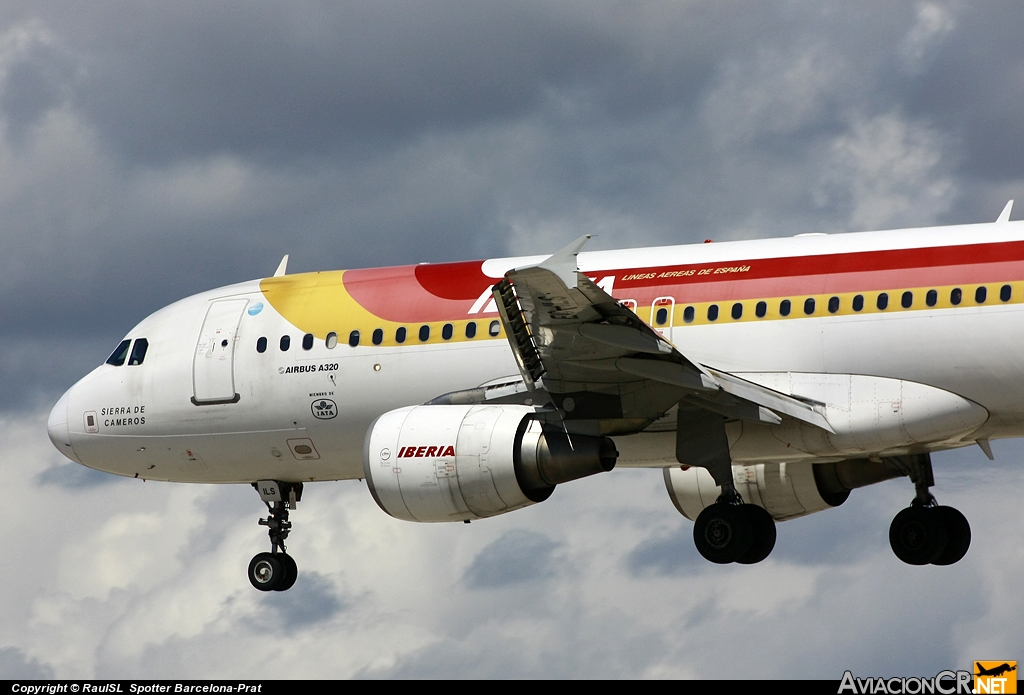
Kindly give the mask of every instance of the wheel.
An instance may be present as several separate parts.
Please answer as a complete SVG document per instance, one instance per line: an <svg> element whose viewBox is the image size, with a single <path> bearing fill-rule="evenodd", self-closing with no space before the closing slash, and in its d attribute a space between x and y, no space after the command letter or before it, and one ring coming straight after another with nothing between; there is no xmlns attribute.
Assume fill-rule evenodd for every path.
<svg viewBox="0 0 1024 695"><path fill-rule="evenodd" d="M253 557L249 565L248 574L251 584L257 589L263 591L273 591L285 580L285 570L277 556L270 553L260 553Z"/></svg>
<svg viewBox="0 0 1024 695"><path fill-rule="evenodd" d="M727 564L736 561L748 551L754 539L754 526L748 513L742 508L746 505L732 505L721 503L715 503L704 509L696 520L693 533L696 547L704 558L716 564Z"/></svg>
<svg viewBox="0 0 1024 695"><path fill-rule="evenodd" d="M965 516L958 510L952 507L940 506L933 509L939 519L947 529L948 537L945 547L936 559L931 562L935 565L951 565L963 558L969 549L971 541L971 531L969 523Z"/></svg>
<svg viewBox="0 0 1024 695"><path fill-rule="evenodd" d="M935 514L935 508L913 506L900 511L892 521L889 534L892 550L901 561L913 565L923 565L931 563L939 557L946 545L948 537L948 532L940 514Z"/></svg>
<svg viewBox="0 0 1024 695"><path fill-rule="evenodd" d="M284 573L280 584L273 589L276 591L285 591L291 588L294 584L297 578L297 566L293 558L285 553L280 553L276 557L283 567Z"/></svg>
<svg viewBox="0 0 1024 695"><path fill-rule="evenodd" d="M771 515L762 507L754 504L745 504L740 507L747 515L753 530L753 539L749 549L736 561L742 564L753 564L761 562L769 556L775 545L777 536L775 522Z"/></svg>

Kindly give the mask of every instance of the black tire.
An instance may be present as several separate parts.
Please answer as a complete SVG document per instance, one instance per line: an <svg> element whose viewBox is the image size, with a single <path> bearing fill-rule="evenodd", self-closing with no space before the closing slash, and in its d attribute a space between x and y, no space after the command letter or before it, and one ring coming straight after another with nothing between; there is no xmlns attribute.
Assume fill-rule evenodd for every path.
<svg viewBox="0 0 1024 695"><path fill-rule="evenodd" d="M948 538L944 549L931 564L938 565L953 565L965 556L970 546L971 540L971 529L968 521L964 515L956 508L945 506L940 506L933 509L939 519L947 530Z"/></svg>
<svg viewBox="0 0 1024 695"><path fill-rule="evenodd" d="M283 568L284 574L281 583L273 589L276 591L285 591L291 588L296 581L298 572L296 563L292 557L283 553L276 556Z"/></svg>
<svg viewBox="0 0 1024 695"><path fill-rule="evenodd" d="M923 565L932 563L938 558L946 546L948 535L945 524L933 508L913 506L900 511L892 521L889 534L891 547L895 555L903 562L913 565Z"/></svg>
<svg viewBox="0 0 1024 695"><path fill-rule="evenodd" d="M273 591L281 584L285 577L285 570L276 555L266 552L260 553L253 557L249 565L248 574L251 584L257 589L263 591Z"/></svg>
<svg viewBox="0 0 1024 695"><path fill-rule="evenodd" d="M716 564L728 564L736 561L748 551L754 539L753 523L741 505L732 505L721 503L715 503L703 510L695 522L693 534L696 548L704 558Z"/></svg>
<svg viewBox="0 0 1024 695"><path fill-rule="evenodd" d="M776 526L773 518L764 508L754 504L745 504L740 507L747 515L751 523L753 531L753 540L749 549L736 562L743 564L753 564L761 562L769 556L773 549L777 538Z"/></svg>

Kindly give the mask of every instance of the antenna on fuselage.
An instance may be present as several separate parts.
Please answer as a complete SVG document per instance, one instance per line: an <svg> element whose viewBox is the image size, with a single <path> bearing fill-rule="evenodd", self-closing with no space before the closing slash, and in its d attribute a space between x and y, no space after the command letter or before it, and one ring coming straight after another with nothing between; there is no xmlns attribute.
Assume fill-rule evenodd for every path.
<svg viewBox="0 0 1024 695"><path fill-rule="evenodd" d="M274 274L274 277L278 277L286 275L289 255L285 254L282 259L277 269Z"/></svg>
<svg viewBox="0 0 1024 695"><path fill-rule="evenodd" d="M1010 199L999 216L996 222L999 223L1008 222L1009 220L1014 201L1013 199Z"/></svg>

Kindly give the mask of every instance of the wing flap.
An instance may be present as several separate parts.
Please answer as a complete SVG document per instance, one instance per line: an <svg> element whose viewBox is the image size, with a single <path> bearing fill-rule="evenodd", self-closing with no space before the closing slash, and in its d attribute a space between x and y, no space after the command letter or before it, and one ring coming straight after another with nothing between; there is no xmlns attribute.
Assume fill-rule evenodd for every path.
<svg viewBox="0 0 1024 695"><path fill-rule="evenodd" d="M834 434L835 432L824 416L812 404L743 379L727 372L709 368L711 372L718 380L721 385L722 390L734 396L751 402L768 409L808 423Z"/></svg>
<svg viewBox="0 0 1024 695"><path fill-rule="evenodd" d="M618 398L622 420L650 424L682 400L732 418L779 424L782 416L794 418L833 433L828 421L812 404L691 360L635 314L577 270L576 256L589 237L582 237L539 264L510 270L492 290L507 336L528 390L545 390L557 404L561 395L572 394L577 402L581 394L593 393L595 399ZM615 426L605 422L605 431Z"/></svg>

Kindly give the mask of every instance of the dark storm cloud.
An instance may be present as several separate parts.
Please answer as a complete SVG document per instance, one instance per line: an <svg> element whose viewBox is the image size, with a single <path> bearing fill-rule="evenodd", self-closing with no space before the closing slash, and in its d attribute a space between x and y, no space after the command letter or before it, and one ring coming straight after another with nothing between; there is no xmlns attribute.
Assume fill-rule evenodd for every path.
<svg viewBox="0 0 1024 695"><path fill-rule="evenodd" d="M0 648L0 677L8 680L17 679L45 679L53 677L53 669L44 664L40 664L37 660L28 658L21 650L15 647Z"/></svg>
<svg viewBox="0 0 1024 695"><path fill-rule="evenodd" d="M80 334L95 330L94 326L81 327L74 321L70 321L60 329L51 331L39 330L35 334L22 331L7 332L0 328L3 343L0 354L0 411L35 409L49 406L62 393L84 375L103 362L119 341L124 330L111 331L107 338L83 339Z"/></svg>
<svg viewBox="0 0 1024 695"><path fill-rule="evenodd" d="M554 553L559 545L542 534L518 530L508 532L480 551L464 573L463 580L466 585L475 589L489 589L530 582L554 576L557 570Z"/></svg>
<svg viewBox="0 0 1024 695"><path fill-rule="evenodd" d="M77 101L128 159L174 159L227 150L238 153L272 153L287 160L339 150L367 152L424 131L461 129L494 119L513 118L537 106L548 86L563 85L616 60L618 48L612 41L574 21L555 21L542 5L468 2L417 3L385 2L369 5L359 2L312 6L259 3L226 3L173 10L161 4L135 6L105 32Z"/></svg>
<svg viewBox="0 0 1024 695"><path fill-rule="evenodd" d="M958 26L937 49L933 61L922 74L904 82L908 112L933 120L960 139L962 147L961 171L968 178L975 178L983 185L1007 179L1020 180L1024 175L1024 150L1024 123L1019 115L1024 109L1024 55L1015 47L1020 44L1017 28L1024 23L1024 7L1016 2L994 6L966 4L958 14Z"/></svg>
<svg viewBox="0 0 1024 695"><path fill-rule="evenodd" d="M293 587L286 592L270 592L261 596L266 610L261 611L258 621L260 629L271 630L280 627L293 631L324 621L329 621L348 607L345 601L337 595L337 590L326 577L316 572L308 571L304 572L300 570L300 575Z"/></svg>
<svg viewBox="0 0 1024 695"><path fill-rule="evenodd" d="M707 571L708 565L698 553L693 543L692 526L686 524L669 533L644 540L626 556L626 564L630 572L637 576L646 574L663 575L676 575L697 574Z"/></svg>
<svg viewBox="0 0 1024 695"><path fill-rule="evenodd" d="M9 65L0 85L0 111L6 124L6 136L16 145L22 144L27 132L47 112L65 102L71 95L76 73L74 59L58 47L35 41L26 46L21 54Z"/></svg>
<svg viewBox="0 0 1024 695"><path fill-rule="evenodd" d="M185 159L226 151L245 156L269 153L284 161L360 154L371 157L413 136L434 132L463 132L487 123L507 123L539 113L561 124L567 135L595 119L628 124L661 111L689 111L729 61L754 57L767 46L826 40L866 60L873 73L912 16L909 5L890 10L884 18L836 7L808 14L795 5L781 13L760 3L712 3L676 8L660 3L614 4L486 3L455 1L429 3L344 3L329 5L230 3L181 9L158 4L110 5L55 12L33 5L21 13L46 17L78 52L83 77L75 91L75 104L128 163ZM877 53L872 43L890 47Z"/></svg>

